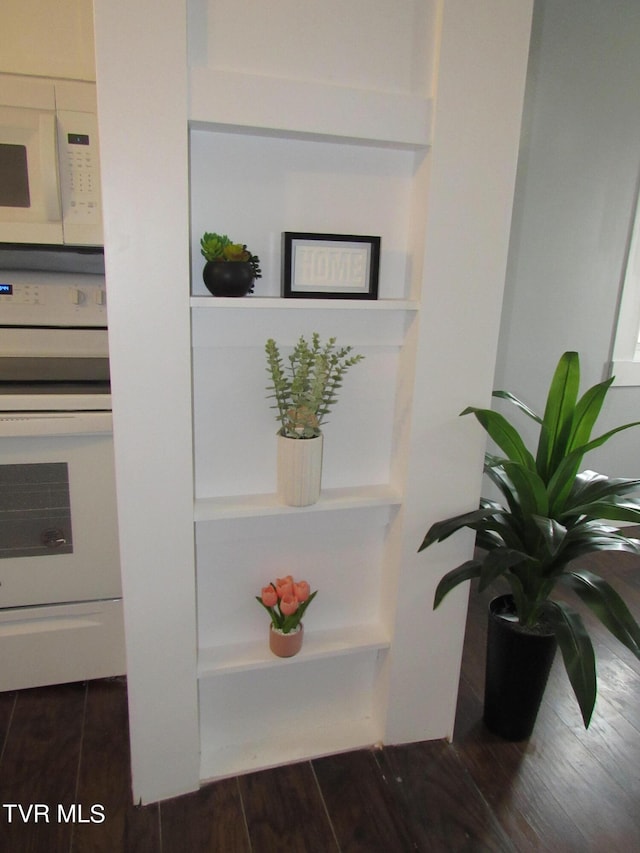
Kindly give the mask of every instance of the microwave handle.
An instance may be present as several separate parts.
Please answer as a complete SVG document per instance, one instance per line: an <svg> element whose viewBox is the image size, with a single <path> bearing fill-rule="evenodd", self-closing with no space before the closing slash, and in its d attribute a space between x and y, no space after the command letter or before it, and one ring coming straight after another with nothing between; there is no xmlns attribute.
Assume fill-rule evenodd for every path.
<svg viewBox="0 0 640 853"><path fill-rule="evenodd" d="M47 219L53 222L61 221L61 211L58 175L57 136L55 115L50 113L42 113L39 117L40 143L40 164L44 203Z"/></svg>

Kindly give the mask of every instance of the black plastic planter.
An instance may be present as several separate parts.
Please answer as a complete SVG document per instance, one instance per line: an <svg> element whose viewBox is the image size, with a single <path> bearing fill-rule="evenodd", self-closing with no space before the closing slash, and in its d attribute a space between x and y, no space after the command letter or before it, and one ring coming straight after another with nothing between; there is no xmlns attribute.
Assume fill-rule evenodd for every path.
<svg viewBox="0 0 640 853"><path fill-rule="evenodd" d="M250 262L207 261L203 269L203 280L207 288L214 296L225 297L242 297L253 292L255 270Z"/></svg>
<svg viewBox="0 0 640 853"><path fill-rule="evenodd" d="M525 740L532 733L557 648L557 642L554 633L524 631L515 619L515 611L512 595L503 595L494 599L489 606L484 711L484 723L491 732L507 740L514 741Z"/></svg>

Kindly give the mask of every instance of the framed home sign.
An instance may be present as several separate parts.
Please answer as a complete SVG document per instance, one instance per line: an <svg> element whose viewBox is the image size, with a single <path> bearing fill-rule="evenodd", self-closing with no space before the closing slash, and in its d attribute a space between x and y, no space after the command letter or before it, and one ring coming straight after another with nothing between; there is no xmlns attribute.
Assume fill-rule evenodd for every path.
<svg viewBox="0 0 640 853"><path fill-rule="evenodd" d="M282 297L377 299L380 250L380 236L321 234L293 232L283 232L283 264Z"/></svg>

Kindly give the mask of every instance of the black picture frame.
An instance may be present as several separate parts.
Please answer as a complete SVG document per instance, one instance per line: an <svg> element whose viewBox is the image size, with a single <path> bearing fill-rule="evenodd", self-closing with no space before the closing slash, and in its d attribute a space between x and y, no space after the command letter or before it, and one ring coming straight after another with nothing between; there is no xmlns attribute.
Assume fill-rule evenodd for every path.
<svg viewBox="0 0 640 853"><path fill-rule="evenodd" d="M282 233L282 296L286 298L369 299L377 300L381 241L380 236L325 234L287 231Z"/></svg>

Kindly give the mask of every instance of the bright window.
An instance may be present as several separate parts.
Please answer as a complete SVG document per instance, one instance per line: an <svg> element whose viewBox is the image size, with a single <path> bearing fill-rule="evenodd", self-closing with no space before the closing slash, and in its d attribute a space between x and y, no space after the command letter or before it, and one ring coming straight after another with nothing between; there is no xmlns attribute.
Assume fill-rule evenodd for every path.
<svg viewBox="0 0 640 853"><path fill-rule="evenodd" d="M613 356L613 372L616 378L614 385L640 385L640 199L639 199L635 219L618 319Z"/></svg>

